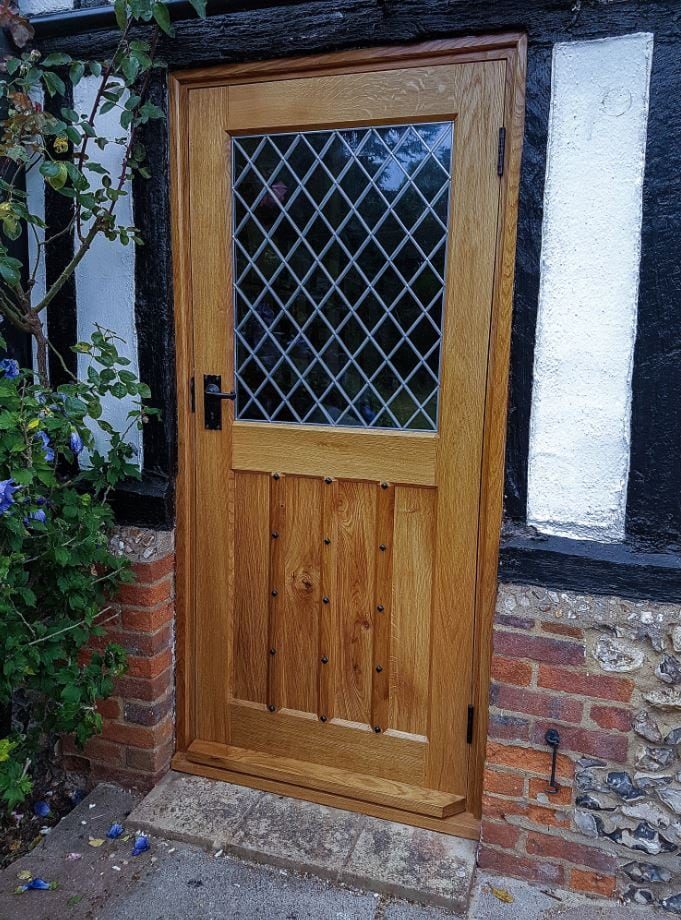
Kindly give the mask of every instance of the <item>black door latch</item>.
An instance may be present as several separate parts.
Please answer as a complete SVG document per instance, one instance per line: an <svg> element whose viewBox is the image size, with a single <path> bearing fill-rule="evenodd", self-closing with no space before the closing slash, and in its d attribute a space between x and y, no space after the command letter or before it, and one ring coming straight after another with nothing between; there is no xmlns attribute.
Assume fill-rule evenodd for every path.
<svg viewBox="0 0 681 920"><path fill-rule="evenodd" d="M221 421L222 415L221 404L223 400L236 400L236 391L224 392L221 391L221 375L204 375L204 427L208 430L220 430L222 427Z"/></svg>

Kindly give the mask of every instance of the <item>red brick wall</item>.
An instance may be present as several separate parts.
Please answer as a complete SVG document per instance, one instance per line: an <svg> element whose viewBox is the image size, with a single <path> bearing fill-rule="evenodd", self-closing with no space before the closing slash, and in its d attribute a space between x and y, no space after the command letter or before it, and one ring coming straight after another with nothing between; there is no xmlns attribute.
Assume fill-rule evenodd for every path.
<svg viewBox="0 0 681 920"><path fill-rule="evenodd" d="M127 787L150 788L168 770L174 747L174 615L174 557L171 535L129 529L119 534L121 550L132 555L136 582L121 589L111 618L106 624L106 636L92 642L92 648L103 648L109 640L119 643L128 652L128 670L116 683L113 696L100 702L98 708L104 719L103 732L89 741L81 752L69 737L62 741L66 769L87 775L92 781L113 780Z"/></svg>
<svg viewBox="0 0 681 920"><path fill-rule="evenodd" d="M484 788L482 835L478 864L484 869L548 884L611 897L616 890L618 860L608 842L584 837L574 823L574 776L577 763L583 756L599 758L613 766L626 765L630 757L631 713L629 704L635 684L627 677L597 673L588 661L582 630L562 623L537 621L528 617L498 614L495 630L489 732ZM560 794L547 794L552 752L543 739L548 728L557 728L561 738L557 766Z"/></svg>

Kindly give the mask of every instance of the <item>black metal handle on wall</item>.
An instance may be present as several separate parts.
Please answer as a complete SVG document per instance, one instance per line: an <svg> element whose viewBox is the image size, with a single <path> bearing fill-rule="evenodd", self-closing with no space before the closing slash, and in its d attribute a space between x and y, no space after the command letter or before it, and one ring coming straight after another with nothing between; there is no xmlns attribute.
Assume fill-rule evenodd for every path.
<svg viewBox="0 0 681 920"><path fill-rule="evenodd" d="M222 426L221 421L222 413L221 406L222 400L236 400L236 391L225 392L221 391L221 375L204 375L204 427L208 430L220 430Z"/></svg>
<svg viewBox="0 0 681 920"><path fill-rule="evenodd" d="M559 732L555 729L549 729L545 735L545 741L552 749L551 773L547 792L554 795L560 793L560 787L556 781L557 753L560 742L560 737Z"/></svg>

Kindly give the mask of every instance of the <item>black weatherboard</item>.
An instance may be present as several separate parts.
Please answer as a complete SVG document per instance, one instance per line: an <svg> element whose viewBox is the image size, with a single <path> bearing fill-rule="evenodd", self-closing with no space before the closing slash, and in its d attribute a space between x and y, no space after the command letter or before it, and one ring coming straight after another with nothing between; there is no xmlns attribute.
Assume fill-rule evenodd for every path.
<svg viewBox="0 0 681 920"><path fill-rule="evenodd" d="M561 0L329 0L293 3L251 2L209 3L209 19L186 18L176 22L177 36L161 45L168 68L262 59L509 30L526 31L529 37L526 132L522 166L512 348L505 515L515 526L502 545L501 578L576 589L681 600L674 550L681 541L681 362L678 357L681 326L681 273L678 244L681 219L681 2L677 0L619 0L612 2ZM527 462L537 301L552 48L555 42L596 39L642 31L655 33L655 45L643 213L643 246L638 337L635 354L631 475L628 498L627 545L615 549L580 541L537 538L524 530L527 489ZM167 204L167 135L163 128L148 141L153 176L146 187L135 186L135 216L148 242L138 253L137 318L142 372L163 404L163 427L145 431L145 479L132 500L123 501L124 518L156 526L171 526L175 454L172 319L169 261L170 222ZM38 41L44 50L61 50L89 58L110 53L116 40L110 9L102 7L36 18ZM172 1L173 16L188 16L187 3Z"/></svg>

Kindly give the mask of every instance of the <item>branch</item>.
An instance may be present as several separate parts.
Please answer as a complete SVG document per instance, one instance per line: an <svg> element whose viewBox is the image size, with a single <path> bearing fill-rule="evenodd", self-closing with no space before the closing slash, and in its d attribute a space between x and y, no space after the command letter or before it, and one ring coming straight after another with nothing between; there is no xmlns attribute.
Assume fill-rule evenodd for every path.
<svg viewBox="0 0 681 920"><path fill-rule="evenodd" d="M47 307L64 286L86 254L90 247L95 237L100 231L101 228L99 220L95 220L85 237L82 244L78 250L49 290L38 304L33 308L33 312L37 314Z"/></svg>

